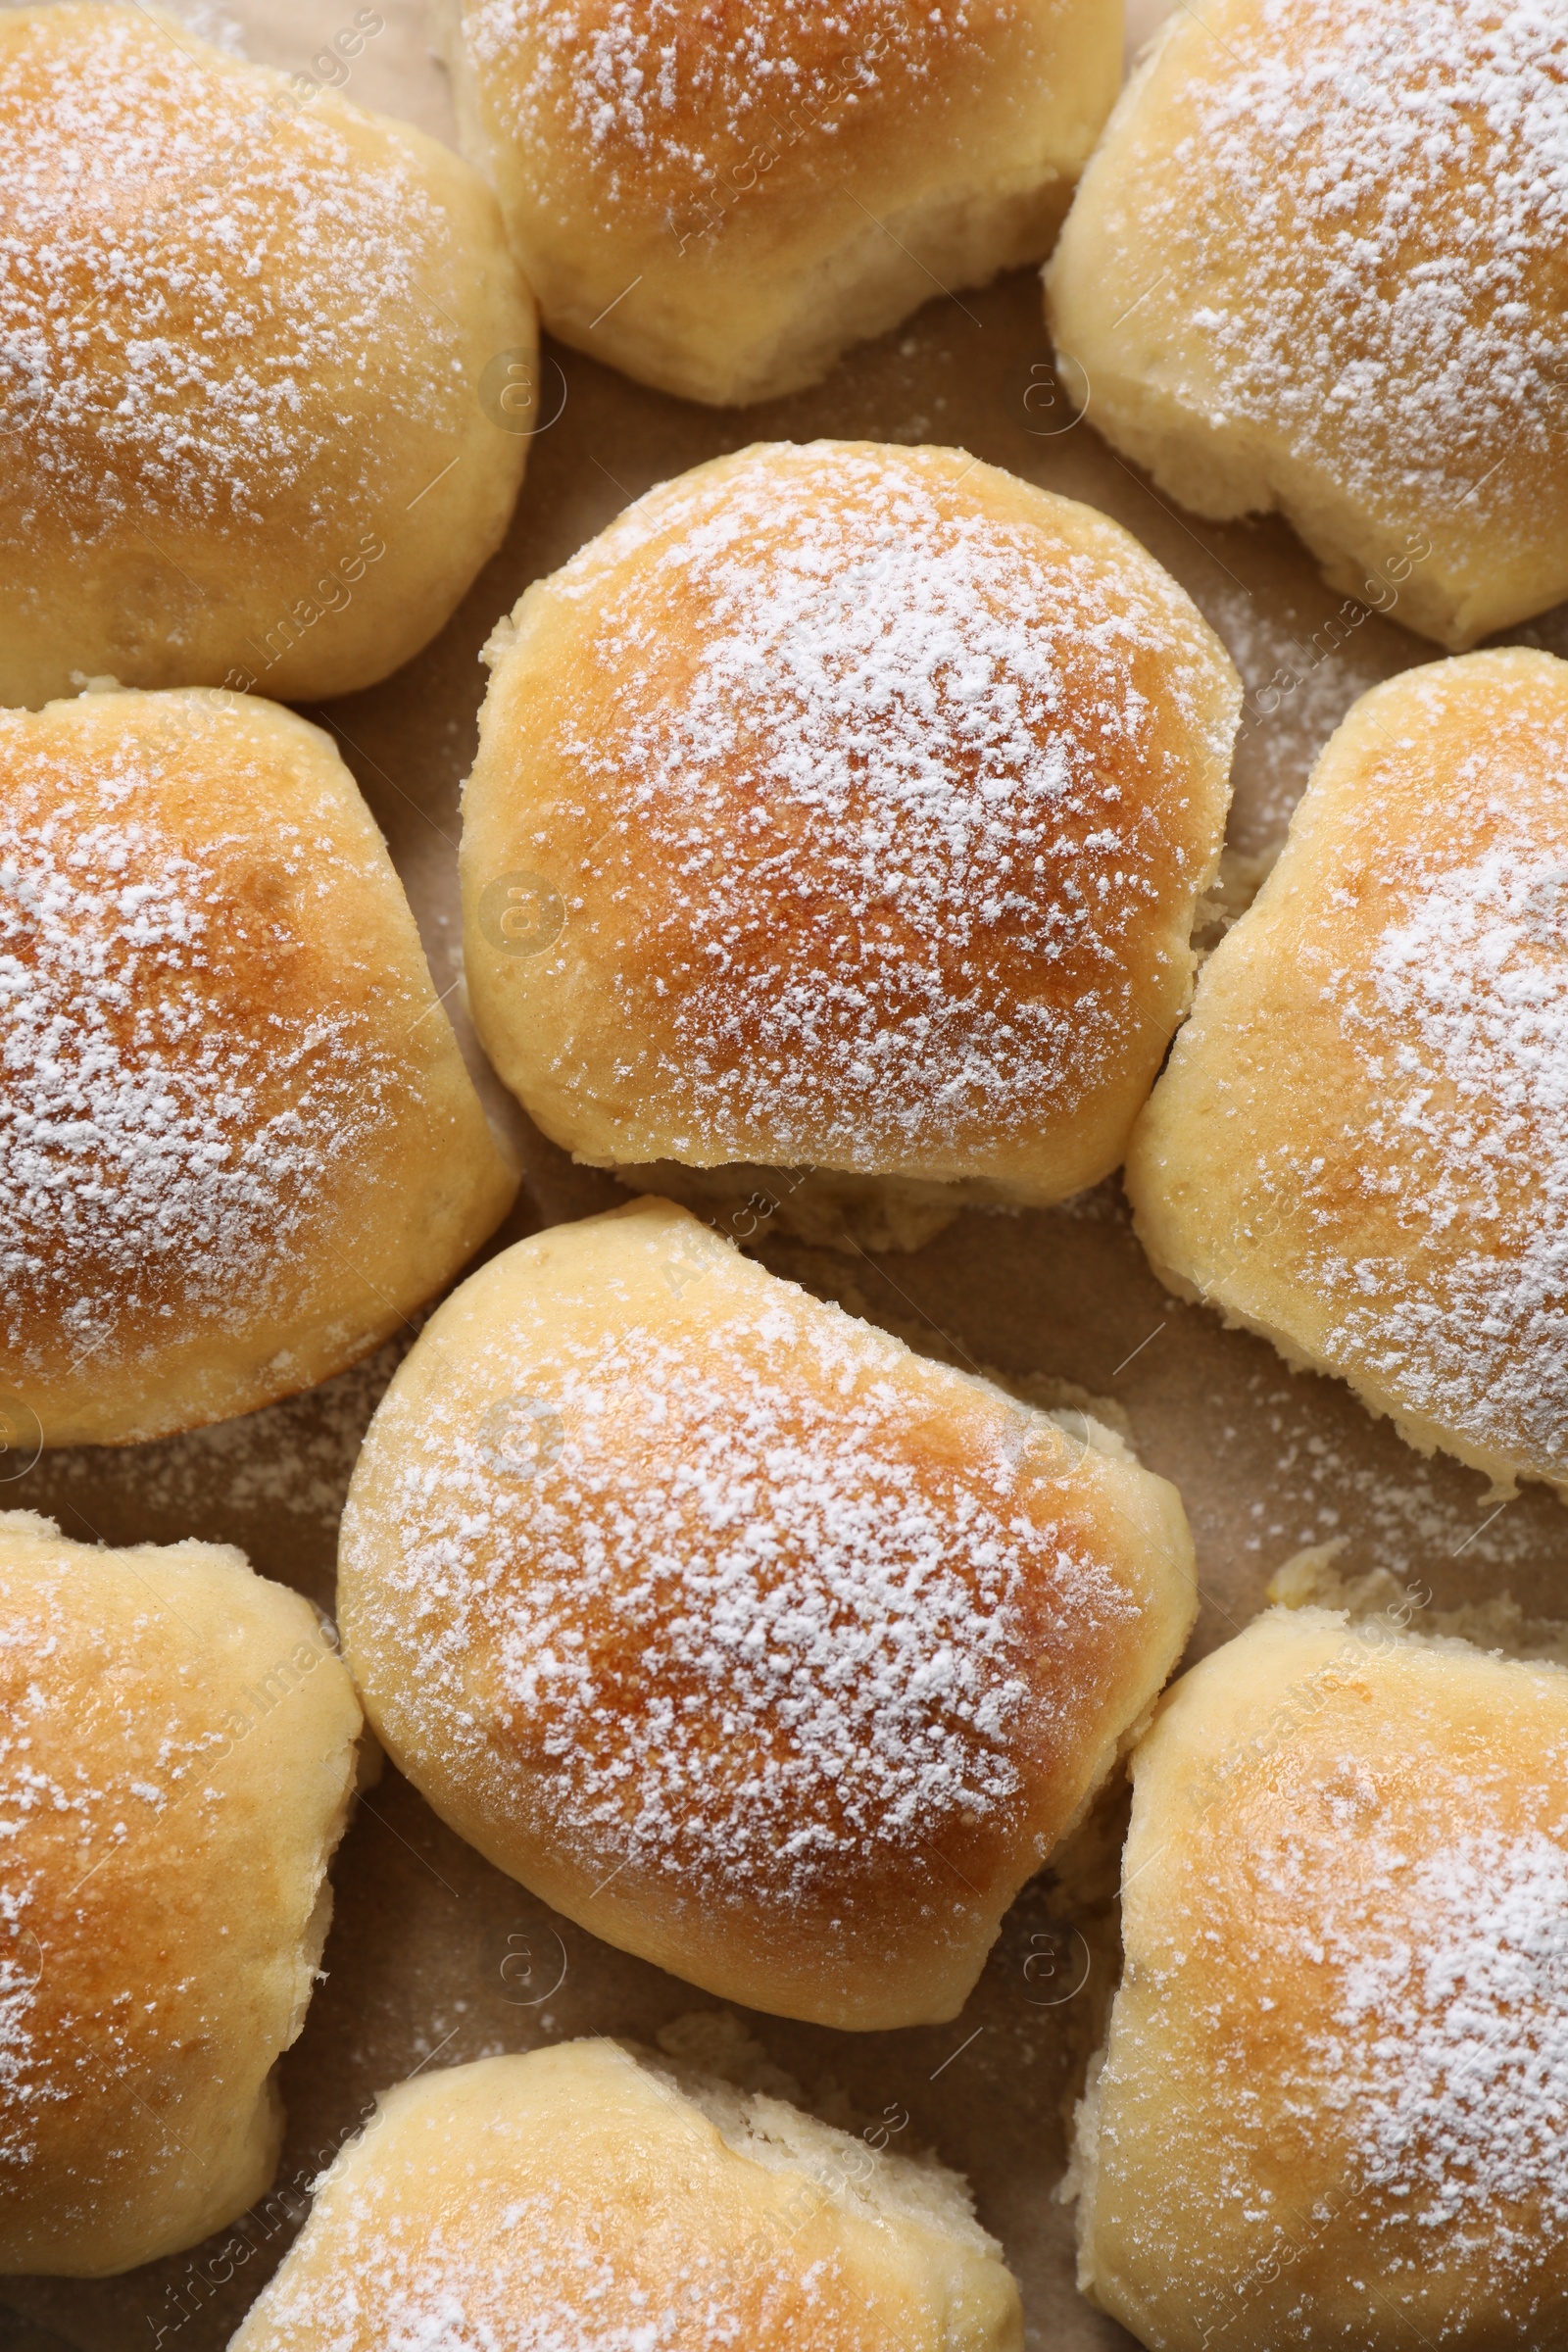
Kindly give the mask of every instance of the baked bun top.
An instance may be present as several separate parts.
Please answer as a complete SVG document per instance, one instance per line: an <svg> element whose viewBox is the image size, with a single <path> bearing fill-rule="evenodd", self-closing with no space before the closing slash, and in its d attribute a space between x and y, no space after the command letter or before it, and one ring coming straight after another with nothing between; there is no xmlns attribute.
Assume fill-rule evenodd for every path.
<svg viewBox="0 0 1568 2352"><path fill-rule="evenodd" d="M974 2221L963 2182L940 2165L880 2152L773 2096L754 2094L611 2040L585 2040L432 2073L385 2093L368 2130L344 2149L321 2185L304 2231L235 2338L233 2352L382 2352L385 2346L455 2341L576 2352L708 2352L729 2345L769 2352L1022 2352L1019 2295L996 2243Z"/></svg>
<svg viewBox="0 0 1568 2352"><path fill-rule="evenodd" d="M245 1411L327 1376L368 1351L456 1269L499 1220L514 1191L432 987L410 910L373 821L329 737L279 707L200 688L153 695L110 692L0 716L0 1375L49 1445L147 1438Z"/></svg>
<svg viewBox="0 0 1568 2352"><path fill-rule="evenodd" d="M1290 1357L1337 1372L1425 1450L1437 1445L1503 1481L1517 1474L1568 1483L1568 662L1528 649L1499 649L1405 673L1361 698L1325 748L1265 890L1205 966L1194 1010L1135 1137L1127 1170L1139 1230L1159 1272L1274 1340Z"/></svg>
<svg viewBox="0 0 1568 2352"><path fill-rule="evenodd" d="M1116 414L1133 384L1191 431L1162 472L1179 496L1182 458L1197 478L1231 467L1235 498L1196 500L1209 514L1283 502L1319 555L1345 557L1330 575L1352 593L1372 593L1365 566L1397 556L1410 538L1429 549L1399 589L1398 618L1457 649L1568 594L1568 24L1556 8L1497 6L1496 0L1216 0L1200 14L1178 9L1155 57L1126 96L1085 179L1051 270L1058 333Z"/></svg>
<svg viewBox="0 0 1568 2352"><path fill-rule="evenodd" d="M1062 1198L1114 1168L1190 990L1192 912L1221 848L1239 687L1224 650L1181 590L1117 524L953 451L824 442L756 446L654 490L523 601L492 641L495 666L465 808L466 962L476 1019L493 1060L548 1134L593 1163L794 1164L921 1178L977 1178L1027 1200ZM509 886L536 928L505 932Z"/></svg>
<svg viewBox="0 0 1568 2352"><path fill-rule="evenodd" d="M194 2243L244 2209L271 2180L282 2121L270 2072L302 2026L331 1911L324 1870L347 1814L360 1716L348 1679L304 1598L252 1574L240 1552L194 1543L115 1550L71 1542L31 1513L1 1513L0 1526L0 1816L5 1820L5 1901L0 1916L0 2272L107 2276Z"/></svg>
<svg viewBox="0 0 1568 2352"><path fill-rule="evenodd" d="M434 140L208 46L158 8L71 4L0 11L0 700L34 705L71 691L74 671L144 686L262 682L269 694L299 699L340 693L382 677L436 631L505 529L528 446L480 408L480 375L495 354L533 348L533 308L505 248L497 204L475 172Z"/></svg>
<svg viewBox="0 0 1568 2352"><path fill-rule="evenodd" d="M800 233L799 207L824 198L876 192L891 211L921 187L932 136L956 142L967 99L999 76L999 48L1017 71L1040 42L1042 11L1033 0L970 0L959 10L895 8L883 0L842 0L829 11L805 0L759 0L696 15L661 0L464 0L464 31L496 133L535 162L536 186L562 223L612 234L628 219L690 236L709 216L704 200L760 147L772 156L759 212L776 242ZM808 125L820 135L789 136Z"/></svg>
<svg viewBox="0 0 1568 2352"><path fill-rule="evenodd" d="M693 9L665 0L441 0L465 146L498 187L515 249L553 331L665 390L711 402L760 401L816 381L847 342L883 331L944 285L974 283L1049 250L1075 179L1113 102L1120 77L1122 30L1118 0L967 0L961 8L909 8L879 0L773 0Z"/></svg>
<svg viewBox="0 0 1568 2352"><path fill-rule="evenodd" d="M1067 1427L782 1283L669 1203L651 1200L522 1242L466 1281L416 1343L371 1425L343 1522L338 1601L346 1655L383 1742L439 1812L483 1852L595 1933L730 1999L841 2026L883 2026L954 2015L976 1977L1007 1903L1068 1827L1178 1657L1197 1607L1191 1543L1177 1494L1079 1414Z"/></svg>
<svg viewBox="0 0 1568 2352"><path fill-rule="evenodd" d="M1269 1613L1178 1683L1134 1757L1135 1802L1123 1866L1125 1965L1104 2063L1079 2130L1081 2277L1096 2300L1150 2344L1187 2349L1221 2341L1254 2352L1289 2342L1486 2346L1558 2341L1568 2321L1568 2185L1562 2138L1568 2066L1568 1674L1312 1610Z"/></svg>

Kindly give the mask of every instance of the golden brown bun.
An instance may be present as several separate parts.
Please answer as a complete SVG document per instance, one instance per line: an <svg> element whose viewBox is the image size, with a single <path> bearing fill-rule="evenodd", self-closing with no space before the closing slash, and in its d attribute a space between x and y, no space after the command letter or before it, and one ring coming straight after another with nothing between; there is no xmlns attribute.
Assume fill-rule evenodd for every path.
<svg viewBox="0 0 1568 2352"><path fill-rule="evenodd" d="M893 8L884 0L750 0L696 11L654 0L438 0L466 152L498 188L512 241L553 334L667 392L717 404L760 401L817 381L850 343L880 333L942 291L972 285L1046 254L1119 84L1122 39L1121 0L967 0L962 10Z"/></svg>
<svg viewBox="0 0 1568 2352"><path fill-rule="evenodd" d="M593 1164L804 1165L930 1183L974 1182L1003 1199L1048 1203L1114 1169L1191 990L1193 909L1219 858L1240 688L1223 648L1181 590L1119 525L956 452L825 442L759 445L654 490L523 601L499 630L464 823L465 954L474 1017L499 1071L550 1137Z"/></svg>
<svg viewBox="0 0 1568 2352"><path fill-rule="evenodd" d="M537 333L531 301L508 254L496 202L475 172L435 141L322 91L309 101L285 76L221 54L141 0L126 9L78 4L0 11L0 702L37 707L91 675L145 687L210 682L293 700L338 695L380 679L435 635L506 530L528 445L481 402L481 378L498 354L530 368Z"/></svg>
<svg viewBox="0 0 1568 2352"><path fill-rule="evenodd" d="M12 1444L129 1443L239 1414L326 1378L368 1351L456 1272L503 1216L514 1191L430 982L414 921L374 822L328 737L288 710L217 689L103 694L0 715L0 1394Z"/></svg>
<svg viewBox="0 0 1568 2352"><path fill-rule="evenodd" d="M1505 1483L1518 1474L1568 1485L1568 664L1539 652L1508 648L1409 671L1359 699L1323 752L1270 880L1204 968L1192 1014L1134 1137L1126 1176L1140 1234L1162 1280L1274 1341L1292 1363L1336 1372L1424 1452L1440 1446Z"/></svg>
<svg viewBox="0 0 1568 2352"><path fill-rule="evenodd" d="M1567 1675L1312 1610L1269 1613L1179 1682L1133 1758L1136 1792L1123 1871L1126 1972L1114 2005L1105 2059L1079 2116L1080 2278L1092 2299L1158 2352L1280 2352L1285 2345L1353 2344L1361 2352L1440 2345L1466 2352L1562 2344L1568 2328L1568 2196L1561 2154L1568 2036Z"/></svg>
<svg viewBox="0 0 1568 2352"><path fill-rule="evenodd" d="M66 1541L49 1521L22 1512L0 1514L0 1806L5 1822L5 1902L0 1914L0 2272L106 2277L192 2244L244 2210L270 2182L283 2125L270 2069L301 2030L331 1911L325 1870L347 1815L361 1717L347 1677L304 1598L252 1573L240 1552L194 1543L115 1551Z"/></svg>
<svg viewBox="0 0 1568 2352"><path fill-rule="evenodd" d="M1458 651L1568 595L1568 33L1558 10L1479 0L1206 0L1200 9L1180 8L1122 100L1084 178L1048 273L1048 306L1058 349L1087 380L1091 420L1189 510L1217 518L1276 508L1294 523L1336 587Z"/></svg>
<svg viewBox="0 0 1568 2352"><path fill-rule="evenodd" d="M234 2340L232 2352L358 2352L448 2342L578 2352L1022 2352L1019 2294L995 2242L974 2221L963 2181L939 2165L881 2152L771 2096L752 2094L612 2040L594 2039L481 2061L409 2082L384 2094L367 2131L343 2150L323 2181L305 2230Z"/></svg>
<svg viewBox="0 0 1568 2352"><path fill-rule="evenodd" d="M488 1858L601 1937L744 2005L846 2028L887 2027L954 2016L976 1979L1007 1904L1077 1816L1179 1656L1197 1607L1191 1541L1177 1493L1077 1414L1065 1426L775 1278L669 1203L652 1200L530 1238L471 1277L430 1322L371 1423L344 1518L338 1594L346 1656L382 1741L438 1812Z"/></svg>

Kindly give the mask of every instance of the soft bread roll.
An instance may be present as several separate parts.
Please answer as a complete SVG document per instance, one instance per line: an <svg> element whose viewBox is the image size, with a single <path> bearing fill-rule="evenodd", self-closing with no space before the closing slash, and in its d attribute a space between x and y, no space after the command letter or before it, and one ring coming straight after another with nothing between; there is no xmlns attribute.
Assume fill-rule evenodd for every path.
<svg viewBox="0 0 1568 2352"><path fill-rule="evenodd" d="M1291 1363L1335 1372L1425 1452L1439 1446L1506 1484L1517 1474L1568 1486L1568 664L1539 652L1507 648L1409 671L1358 700L1322 754L1270 880L1204 968L1192 1016L1135 1135L1126 1175L1139 1232L1162 1280L1274 1341Z"/></svg>
<svg viewBox="0 0 1568 2352"><path fill-rule="evenodd" d="M488 1858L601 1937L741 2004L841 2027L882 2028L954 2016L976 1979L1008 1902L1074 1822L1179 1656L1197 1608L1192 1544L1177 1493L1078 1413L1067 1427L773 1277L677 1207L652 1200L529 1238L466 1281L415 1344L371 1425L343 1518L338 1599L346 1656L382 1742L438 1812Z"/></svg>
<svg viewBox="0 0 1568 2352"><path fill-rule="evenodd" d="M231 2352L383 2352L383 2347L468 2343L536 2352L698 2352L730 2345L766 2352L1022 2352L1019 2294L996 2242L975 2223L965 2183L942 2166L882 2152L774 2097L751 2093L612 2040L594 2039L481 2061L399 2084L325 2175L305 2230L236 2336Z"/></svg>
<svg viewBox="0 0 1568 2352"><path fill-rule="evenodd" d="M191 2245L243 2211L271 2180L283 2120L270 2073L303 2025L331 1911L325 1869L347 1817L361 1718L348 1679L304 1598L254 1574L238 1551L194 1543L113 1551L64 1540L51 1522L24 1512L0 1514L0 1809L5 1821L5 1897L0 1913L0 2272L104 2277Z"/></svg>
<svg viewBox="0 0 1568 2352"><path fill-rule="evenodd" d="M500 1220L514 1191L431 984L415 924L374 822L328 737L288 710L217 689L94 694L33 713L0 710L0 1401L19 1444L130 1443L241 1413L328 1377L372 1348L450 1277Z"/></svg>
<svg viewBox="0 0 1568 2352"><path fill-rule="evenodd" d="M473 1011L492 1060L546 1133L588 1162L652 1170L656 1190L679 1184L679 1168L806 1167L1016 1201L1051 1202L1113 1170L1191 991L1193 909L1220 856L1240 686L1222 647L1185 595L1125 531L1100 514L952 451L822 442L754 446L654 490L521 603L492 640L494 669L464 810L465 955Z"/></svg>
<svg viewBox="0 0 1568 2352"><path fill-rule="evenodd" d="M1291 519L1336 587L1457 650L1568 595L1568 24L1557 7L1499 6L1496 0L1205 0L1201 9L1178 8L1123 98L1084 178L1046 278L1056 349L1096 426L1189 510L1217 519L1276 508Z"/></svg>
<svg viewBox="0 0 1568 2352"><path fill-rule="evenodd" d="M295 700L342 694L383 677L435 634L505 533L528 444L483 398L491 362L532 368L536 330L531 301L507 251L495 199L472 170L431 138L221 53L141 0L127 9L79 4L0 10L0 702L36 706L100 673L145 688L207 682Z"/></svg>
<svg viewBox="0 0 1568 2352"><path fill-rule="evenodd" d="M757 402L817 381L850 343L880 333L943 291L973 285L1047 253L1120 82L1121 0L966 0L962 7L908 8L886 0L750 0L744 11L692 10L669 0L438 0L466 152L497 186L513 244L553 334L662 389L712 404Z"/></svg>
<svg viewBox="0 0 1568 2352"><path fill-rule="evenodd" d="M1310 1609L1269 1613L1179 1682L1134 1757L1135 1800L1123 1866L1125 1965L1102 2064L1080 2113L1076 2160L1081 2282L1093 2300L1157 2352L1278 2352L1283 2345L1354 2344L1360 2352L1560 2345L1568 2331L1568 2189L1561 2137L1568 2087L1568 1673Z"/></svg>

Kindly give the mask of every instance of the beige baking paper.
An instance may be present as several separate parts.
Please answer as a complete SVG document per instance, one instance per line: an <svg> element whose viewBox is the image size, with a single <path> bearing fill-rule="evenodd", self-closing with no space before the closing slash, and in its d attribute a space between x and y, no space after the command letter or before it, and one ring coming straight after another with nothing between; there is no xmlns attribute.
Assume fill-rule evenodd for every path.
<svg viewBox="0 0 1568 2352"><path fill-rule="evenodd" d="M576 353L547 346L544 417L510 538L438 641L388 684L311 713L332 729L385 832L418 916L438 990L458 979L457 810L485 679L478 652L497 616L653 483L754 439L828 435L951 444L1111 514L1183 582L1231 649L1249 689L1230 843L1255 854L1279 837L1315 753L1358 692L1438 650L1325 589L1288 531L1274 523L1219 528L1181 515L1107 449L1066 404L1053 374L1035 274L931 302L906 328L852 356L819 390L747 413L705 411L642 390ZM1166 1297L1147 1269L1114 1184L1064 1209L1012 1217L967 1213L918 1254L876 1261L814 1252L758 1236L767 1262L874 1319L938 1335L958 1361L1067 1380L1121 1408L1145 1462L1179 1485L1196 1532L1202 1601L1193 1655L1225 1641L1256 1612L1272 1573L1301 1547L1341 1540L1344 1571L1385 1566L1443 1606L1511 1591L1532 1613L1556 1610L1568 1549L1568 1512L1544 1491L1500 1504L1478 1475L1414 1454L1333 1381L1290 1374L1268 1347ZM653 2037L712 1999L597 1942L480 1861L391 1770L367 1796L339 1853L325 1980L280 2077L291 2122L276 2190L247 2220L188 2253L109 2282L0 2280L0 2352L215 2352L287 2247L312 2180L383 2087L416 2071L595 2033ZM1131 2341L1074 2294L1068 2214L1052 2198L1064 2165L1063 2104L1113 1982L1114 1957L1092 1887L1046 1877L1019 1897L963 2017L943 2028L853 2037L755 2016L746 2027L808 2092L897 2148L923 2140L966 2173L1023 2285L1030 2352L1086 2352ZM336 1517L360 1440L397 1349L322 1388L243 1421L158 1446L54 1453L0 1489L0 1502L54 1514L71 1534L115 1544L197 1537L241 1544L259 1569L330 1605ZM446 83L426 47L421 0L374 0L381 27L346 62L332 43L364 14L353 0L232 0L206 23L239 26L249 54L452 137ZM626 1198L542 1142L489 1081L489 1100L521 1141L525 1197L496 1245ZM1516 636L1568 654L1568 608ZM1136 0L1142 29L1162 0Z"/></svg>

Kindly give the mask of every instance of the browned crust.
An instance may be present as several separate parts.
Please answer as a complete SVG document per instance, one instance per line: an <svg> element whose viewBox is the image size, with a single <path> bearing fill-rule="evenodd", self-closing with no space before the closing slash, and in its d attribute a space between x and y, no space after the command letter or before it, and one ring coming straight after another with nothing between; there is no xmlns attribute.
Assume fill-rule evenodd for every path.
<svg viewBox="0 0 1568 2352"><path fill-rule="evenodd" d="M380 1738L436 1808L494 1861L598 1934L733 2000L843 2027L879 2027L956 2014L1011 1897L1076 1817L1178 1654L1196 1607L1189 1535L1173 1489L1094 1446L1086 1423L1065 1428L769 1277L668 1203L649 1201L519 1244L462 1287L409 1356L371 1429L345 1517L338 1594L346 1650ZM875 1688L907 1725L908 1750L861 1771L843 1740ZM782 1629L784 1682L726 1659L737 1608ZM760 1549L713 1510L721 1484L743 1495ZM923 1576L923 1634L906 1620L895 1589ZM1015 1564L1004 1610L983 1564L1000 1547ZM837 1701L835 1677L865 1643L862 1669ZM906 1762L925 1792L910 1815ZM808 1664L800 1629L820 1623Z"/></svg>
<svg viewBox="0 0 1568 2352"><path fill-rule="evenodd" d="M654 492L516 609L514 635L504 626L464 815L466 958L475 1016L496 1066L549 1134L588 1161L803 1164L937 1180L991 1179L1015 1199L1050 1201L1097 1181L1115 1165L1190 990L1192 907L1219 854L1238 687L1222 647L1172 581L1113 522L954 452L828 442L758 446ZM990 762L994 829L1017 828L1011 857L987 844L946 883L942 838L924 806L909 819L859 772L823 814L785 688L791 630L760 644L756 693L696 683L731 612L685 547L710 521L723 526L761 598L797 596L802 563L873 580L891 536L933 584L974 563L986 584L969 608L943 584L925 590L975 612L973 660L1031 710L1029 757ZM965 742L951 670L940 671L924 746L903 703L888 716L874 676L844 688L843 733L891 766L928 757L969 825L980 754ZM497 934L492 901L510 873L546 895L539 949L518 955ZM1057 664L1060 701L1029 703L1028 662ZM1039 777L1064 742L1070 781L1054 798ZM712 748L716 709L730 739Z"/></svg>
<svg viewBox="0 0 1568 2352"><path fill-rule="evenodd" d="M6 1004L13 1065L4 1078L6 1283L0 1380L10 1409L50 1444L132 1441L236 1414L318 1381L368 1352L463 1262L504 1213L514 1190L428 976L412 916L371 817L328 738L277 707L205 690L153 696L106 694L0 717L0 810L23 885L5 908L16 988ZM40 876L69 893L68 912L39 926L25 897ZM65 1077L51 1089L41 1067L57 1047ZM209 1187L201 1172L208 1152L220 1174ZM136 923L162 933L139 948Z"/></svg>
<svg viewBox="0 0 1568 2352"><path fill-rule="evenodd" d="M33 707L72 690L74 672L151 688L208 682L300 700L348 692L384 676L434 635L505 532L529 445L496 414L485 370L502 354L533 368L534 307L506 248L498 205L478 174L435 140L322 91L306 100L291 78L214 50L155 9L69 4L0 11L0 203L10 233L0 271L0 586L8 615L0 650L0 698ZM99 150L99 169L81 169L82 146Z"/></svg>
<svg viewBox="0 0 1568 2352"><path fill-rule="evenodd" d="M1562 780L1568 750L1568 664L1536 651L1504 648L1413 671L1362 697L1325 749L1270 881L1205 967L1194 1010L1134 1137L1126 1175L1142 1237L1163 1275L1274 1340L1292 1358L1339 1374L1427 1451L1437 1445L1497 1477L1568 1478L1568 1407L1563 1340L1561 1113L1549 1080L1560 1053L1560 898L1555 880L1568 847ZM1425 944L1402 949L1390 991L1379 942L1417 921ZM1508 968L1494 978L1487 956L1509 941Z"/></svg>
<svg viewBox="0 0 1568 2352"><path fill-rule="evenodd" d="M326 1862L346 1818L359 1715L346 1676L302 1598L251 1575L239 1553L195 1544L116 1552L62 1541L43 1521L0 1517L0 1703L6 1724L7 1910L0 1932L8 2062L0 2093L7 2188L0 2210L0 2272L107 2276L198 2240L260 2194L270 2179L282 2120L268 2078L300 2027L329 1910L318 1903Z"/></svg>
<svg viewBox="0 0 1568 2352"><path fill-rule="evenodd" d="M1081 2174L1081 2275L1096 2301L1147 2340L1186 2352L1222 2340L1257 2352L1302 2329L1382 2352L1417 2340L1484 2343L1556 2340L1568 2303L1568 2263L1559 2227L1539 2195L1473 2196L1476 2132L1494 2165L1511 2129L1529 2136L1539 2178L1543 2106L1563 2023L1549 2008L1558 1921L1543 1918L1508 1868L1508 1842L1522 1839L1533 1870L1563 1838L1561 1777L1568 1750L1568 1676L1311 1609L1268 1614L1175 1686L1135 1758L1136 1798L1124 1862L1126 1961ZM1496 1898L1485 1951L1465 1904ZM1457 1926L1442 1907L1459 1885Z"/></svg>

